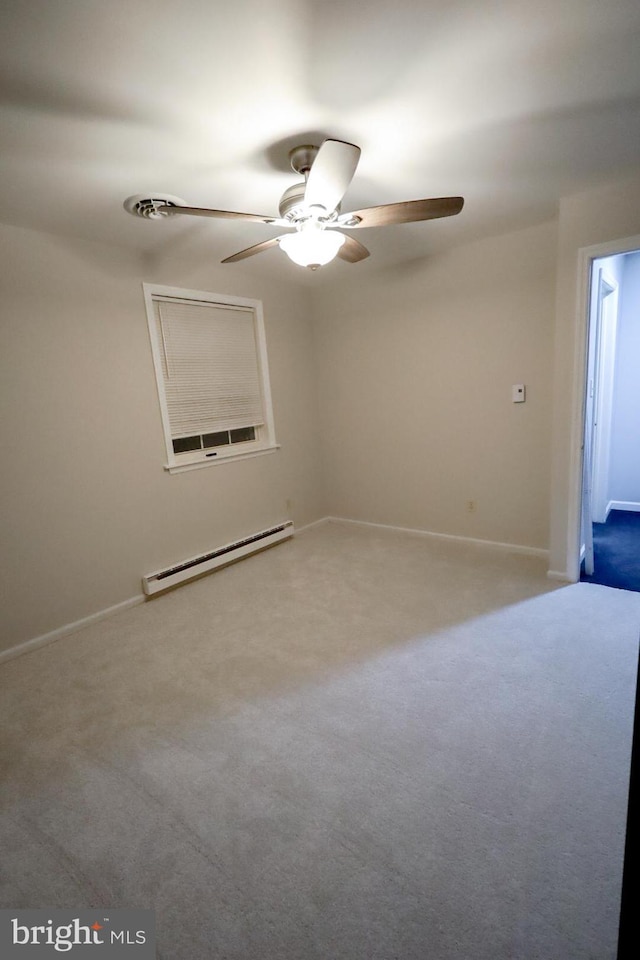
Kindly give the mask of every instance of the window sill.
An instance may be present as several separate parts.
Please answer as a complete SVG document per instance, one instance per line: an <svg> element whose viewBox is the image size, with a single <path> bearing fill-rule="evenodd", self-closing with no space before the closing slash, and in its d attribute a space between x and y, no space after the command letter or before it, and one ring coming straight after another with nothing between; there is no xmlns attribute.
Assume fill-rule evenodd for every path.
<svg viewBox="0 0 640 960"><path fill-rule="evenodd" d="M164 469L171 474L176 474L184 472L227 462L233 462L273 453L280 449L280 444L275 444L270 446L243 452L220 454L204 459L200 459L190 462L165 464Z"/></svg>

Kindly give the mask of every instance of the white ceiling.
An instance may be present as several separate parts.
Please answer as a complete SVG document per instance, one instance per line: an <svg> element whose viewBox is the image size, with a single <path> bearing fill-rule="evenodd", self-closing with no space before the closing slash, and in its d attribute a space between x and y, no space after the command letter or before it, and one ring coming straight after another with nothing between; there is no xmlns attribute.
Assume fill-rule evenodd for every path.
<svg viewBox="0 0 640 960"><path fill-rule="evenodd" d="M131 194L171 193L192 204L273 215L282 191L299 178L286 164L290 147L329 136L356 142L363 151L342 210L430 196L463 195L467 203L458 218L359 231L357 236L372 252L371 259L355 266L337 261L317 274L332 275L415 258L482 235L541 222L555 215L558 197L640 166L640 2L634 0L205 0L2 0L0 7L0 220L76 238L101 240L157 257L187 251L190 256L220 259L282 231L259 224L178 217L151 223L126 215L121 204ZM275 248L250 261L284 276L298 270Z"/></svg>

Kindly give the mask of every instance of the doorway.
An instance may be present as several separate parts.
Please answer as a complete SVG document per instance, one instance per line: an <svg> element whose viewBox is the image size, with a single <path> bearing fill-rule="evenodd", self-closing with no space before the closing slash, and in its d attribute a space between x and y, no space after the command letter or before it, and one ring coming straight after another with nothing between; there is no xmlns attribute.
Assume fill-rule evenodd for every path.
<svg viewBox="0 0 640 960"><path fill-rule="evenodd" d="M636 371L640 366L640 250L592 259L591 266L587 362L584 405L583 465L581 510L581 580L640 592L640 454L635 452L640 445L640 384Z"/></svg>

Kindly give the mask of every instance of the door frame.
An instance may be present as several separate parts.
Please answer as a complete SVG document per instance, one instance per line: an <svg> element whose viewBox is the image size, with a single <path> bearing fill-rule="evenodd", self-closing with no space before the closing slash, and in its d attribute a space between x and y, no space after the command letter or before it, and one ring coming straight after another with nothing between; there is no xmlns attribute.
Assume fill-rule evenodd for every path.
<svg viewBox="0 0 640 960"><path fill-rule="evenodd" d="M615 357L615 347L617 331L618 280L606 270L611 258L592 259L591 267L587 339L587 364L584 403L584 419L581 533L581 556L587 576L594 574L593 534L592 523L606 521L608 497L609 457Z"/></svg>
<svg viewBox="0 0 640 960"><path fill-rule="evenodd" d="M576 329L571 428L571 450L570 483L568 509L567 552L567 577L576 583L580 576L582 537L582 499L584 460L584 449L589 327L593 262L598 259L633 252L640 251L640 235L636 235L578 249Z"/></svg>
<svg viewBox="0 0 640 960"><path fill-rule="evenodd" d="M599 266L596 294L596 351L594 414L594 435L592 470L592 492L591 511L594 522L605 522L610 501L607 485L610 461L612 407L619 296L619 285L615 278L609 274L604 266Z"/></svg>

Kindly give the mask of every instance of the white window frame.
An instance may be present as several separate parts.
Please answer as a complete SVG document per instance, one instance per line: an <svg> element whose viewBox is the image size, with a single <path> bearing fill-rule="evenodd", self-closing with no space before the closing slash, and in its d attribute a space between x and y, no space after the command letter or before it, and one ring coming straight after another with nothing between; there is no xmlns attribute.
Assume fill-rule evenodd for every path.
<svg viewBox="0 0 640 960"><path fill-rule="evenodd" d="M262 303L258 300L154 284L143 283L143 288L167 457L165 468L169 473L176 473L229 461L243 459L274 452L280 447L276 442L268 367L267 352ZM259 384L260 388L263 423L256 428L255 440L231 443L225 446L175 453L169 415L163 368L163 357L164 347L159 334L154 303L161 301L207 303L224 308L250 310L253 316Z"/></svg>

